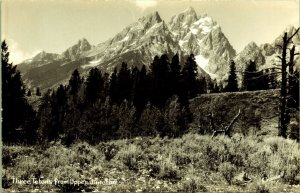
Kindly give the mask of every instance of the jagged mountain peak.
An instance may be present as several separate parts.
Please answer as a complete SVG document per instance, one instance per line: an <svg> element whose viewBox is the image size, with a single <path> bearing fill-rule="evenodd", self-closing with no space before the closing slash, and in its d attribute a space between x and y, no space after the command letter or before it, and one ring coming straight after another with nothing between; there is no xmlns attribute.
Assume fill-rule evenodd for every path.
<svg viewBox="0 0 300 193"><path fill-rule="evenodd" d="M90 49L91 47L91 45L86 38L83 38L79 40L77 44L82 51L86 51Z"/></svg>
<svg viewBox="0 0 300 193"><path fill-rule="evenodd" d="M156 11L154 12L149 14L139 19L140 22L148 22L152 24L157 23L163 22L162 21L162 20L158 12Z"/></svg>
<svg viewBox="0 0 300 193"><path fill-rule="evenodd" d="M198 20L197 15L195 11L192 7L191 7L176 15L172 16L170 21L169 22L170 29L173 30L179 28L187 28L194 22Z"/></svg>
<svg viewBox="0 0 300 193"><path fill-rule="evenodd" d="M193 15L197 16L195 9L192 7L190 6L181 13L185 13L187 15Z"/></svg>
<svg viewBox="0 0 300 193"><path fill-rule="evenodd" d="M238 70L243 71L246 65L250 60L255 61L258 66L260 66L264 64L265 62L265 58L263 54L262 50L256 43L252 41L253 42L248 43L242 51L236 56L234 60L235 60Z"/></svg>
<svg viewBox="0 0 300 193"><path fill-rule="evenodd" d="M81 38L76 44L70 47L65 51L61 54L61 58L66 59L74 60L78 58L84 53L92 49L92 47L88 41L84 38Z"/></svg>
<svg viewBox="0 0 300 193"><path fill-rule="evenodd" d="M79 38L78 44L86 44L90 45L90 44L86 38L81 38L80 40Z"/></svg>
<svg viewBox="0 0 300 193"><path fill-rule="evenodd" d="M252 41L246 45L244 49L250 50L257 49L259 48L257 44L253 41Z"/></svg>
<svg viewBox="0 0 300 193"><path fill-rule="evenodd" d="M42 61L53 60L57 59L58 55L58 54L51 53L47 53L47 52L43 50L44 51L42 51L37 54L31 59L29 60L34 61Z"/></svg>

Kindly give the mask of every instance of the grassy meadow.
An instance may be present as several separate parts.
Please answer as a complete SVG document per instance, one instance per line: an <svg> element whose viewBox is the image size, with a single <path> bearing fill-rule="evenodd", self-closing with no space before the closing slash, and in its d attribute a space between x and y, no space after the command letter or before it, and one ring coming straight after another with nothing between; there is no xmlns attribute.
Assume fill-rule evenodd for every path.
<svg viewBox="0 0 300 193"><path fill-rule="evenodd" d="M38 146L4 146L2 154L3 168L3 192L9 192L19 191L26 192L84 192L205 192L254 192L261 193L284 192L300 192L300 144L294 141L277 137L255 136L247 137L237 134L230 138L223 136L219 136L212 139L209 135L187 134L179 138L174 139L157 137L153 138L137 138L111 141L92 146L84 142L78 142L69 147L64 146L57 142L44 147ZM16 179L28 180L27 184L16 183ZM70 183L62 183L66 180ZM39 180L40 182L32 183Z"/></svg>

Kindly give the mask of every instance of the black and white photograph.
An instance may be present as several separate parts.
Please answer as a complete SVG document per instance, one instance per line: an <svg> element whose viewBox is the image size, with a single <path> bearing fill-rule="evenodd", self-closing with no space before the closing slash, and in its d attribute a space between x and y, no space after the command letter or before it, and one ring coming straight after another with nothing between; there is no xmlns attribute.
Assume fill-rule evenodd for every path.
<svg viewBox="0 0 300 193"><path fill-rule="evenodd" d="M1 120L1 192L89 192L112 193L198 193L202 192L235 193L300 193L300 139L299 118L300 24L299 0L1 0Z"/></svg>

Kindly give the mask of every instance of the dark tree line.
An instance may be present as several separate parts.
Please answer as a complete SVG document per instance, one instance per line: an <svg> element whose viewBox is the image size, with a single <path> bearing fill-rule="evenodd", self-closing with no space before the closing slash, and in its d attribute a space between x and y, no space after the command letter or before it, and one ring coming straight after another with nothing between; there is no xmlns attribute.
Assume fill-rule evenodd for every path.
<svg viewBox="0 0 300 193"><path fill-rule="evenodd" d="M239 87L237 78L237 74L235 62L232 60L230 63L229 76L228 74L227 84L223 90L221 88L221 91L229 92L246 91L265 90L270 89L274 89L279 88L279 83L277 79L278 75L278 72L273 68L262 70L258 70L257 67L256 62L251 60L247 63L244 71L242 75L242 78L241 87Z"/></svg>
<svg viewBox="0 0 300 193"><path fill-rule="evenodd" d="M257 70L257 66L255 61L250 60L248 64L246 66L243 76L242 89L245 90L249 91L260 90L274 89L279 87L279 84L277 80L278 74L275 70L275 68L268 69L264 70Z"/></svg>
<svg viewBox="0 0 300 193"><path fill-rule="evenodd" d="M170 61L167 55L156 56L148 69L144 66L140 69L136 67L129 67L124 61L118 70L116 67L111 75L102 72L96 68L91 69L86 79L80 76L79 70L75 70L72 74L67 86L60 85L55 91L49 91L43 95L41 104L38 111L39 128L38 133L40 139L48 141L59 140L63 140L66 144L70 144L77 140L84 140L94 143L105 140L120 138L129 138L137 136L157 136L155 135L176 137L186 132L188 128L188 124L192 121L192 115L189 109L189 99L193 98L202 92L206 92L207 82L202 78L198 78L197 64L193 55L188 56L184 64L180 64L179 56L176 54Z"/></svg>

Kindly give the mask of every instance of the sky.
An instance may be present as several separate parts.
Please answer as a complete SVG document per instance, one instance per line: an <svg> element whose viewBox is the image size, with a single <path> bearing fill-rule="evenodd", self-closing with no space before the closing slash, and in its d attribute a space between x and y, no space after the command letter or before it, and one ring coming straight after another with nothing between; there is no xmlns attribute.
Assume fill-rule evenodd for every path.
<svg viewBox="0 0 300 193"><path fill-rule="evenodd" d="M1 5L1 40L5 39L8 44L10 52L10 61L16 64L35 55L40 51L44 51L52 53L60 53L77 42L82 38L86 38L91 44L96 45L112 37L128 25L136 21L141 17L153 12L158 11L162 19L168 22L172 16L177 14L183 11L190 6L194 8L198 15L206 14L212 17L221 27L223 32L236 51L241 51L249 42L253 41L259 45L263 43L271 42L277 37L282 34L285 28L289 25L299 26L299 0L2 0Z"/></svg>

